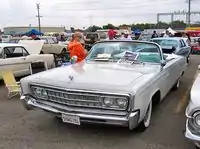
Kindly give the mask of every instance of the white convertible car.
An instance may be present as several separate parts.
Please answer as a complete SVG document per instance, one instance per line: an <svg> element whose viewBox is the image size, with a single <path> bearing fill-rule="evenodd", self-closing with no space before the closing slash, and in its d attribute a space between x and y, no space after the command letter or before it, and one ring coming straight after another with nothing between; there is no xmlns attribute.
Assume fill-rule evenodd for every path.
<svg viewBox="0 0 200 149"><path fill-rule="evenodd" d="M115 125L128 127L131 130L137 127L139 130L143 131L150 126L152 110L152 108L162 100L172 88L176 90L179 86L179 81L187 66L185 57L172 54L163 54L161 47L157 44L152 42L136 41L103 41L95 43L85 61L70 66L66 66L54 69L23 78L20 82L23 93L21 97L21 101L27 109L37 108L48 112L53 113L57 116L62 118L63 122L79 125L84 122Z"/></svg>
<svg viewBox="0 0 200 149"><path fill-rule="evenodd" d="M186 124L186 130L185 134L186 138L194 142L196 146L197 149L200 149L200 99L199 101L200 97L200 64L198 70L198 71L194 82L192 88L190 92L190 101L188 106L186 110L186 115L187 119Z"/></svg>
<svg viewBox="0 0 200 149"><path fill-rule="evenodd" d="M29 66L31 62L34 62L39 60L47 62L48 68L52 68L55 66L54 57L52 54L40 54L41 49L43 44L44 44L44 41L24 41L24 44L14 44L4 43L0 43L0 72L1 74L1 71L9 70L13 72L15 76L19 77L20 76L24 76L30 74L30 71ZM0 79L2 79L1 75L0 75Z"/></svg>

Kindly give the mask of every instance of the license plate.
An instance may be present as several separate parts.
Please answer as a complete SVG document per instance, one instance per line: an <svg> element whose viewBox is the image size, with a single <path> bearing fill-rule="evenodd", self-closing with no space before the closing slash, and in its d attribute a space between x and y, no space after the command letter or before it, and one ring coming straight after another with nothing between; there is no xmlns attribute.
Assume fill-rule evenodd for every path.
<svg viewBox="0 0 200 149"><path fill-rule="evenodd" d="M62 114L62 118L63 122L68 123L75 124L76 125L80 125L80 117L76 115L66 114Z"/></svg>

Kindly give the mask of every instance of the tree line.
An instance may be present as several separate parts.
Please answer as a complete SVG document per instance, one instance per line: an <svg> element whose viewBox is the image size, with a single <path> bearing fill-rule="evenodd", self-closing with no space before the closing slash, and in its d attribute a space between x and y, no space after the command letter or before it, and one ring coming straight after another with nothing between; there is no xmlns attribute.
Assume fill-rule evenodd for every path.
<svg viewBox="0 0 200 149"><path fill-rule="evenodd" d="M178 29L179 28L183 29L187 27L187 25L184 21L180 21L176 20L178 21L174 21L170 23L163 22L153 23L142 23L134 24L128 25L130 24L124 24L117 26L114 25L109 23L109 24L101 26L98 26L94 25L87 28L86 31L91 32L95 32L96 30L105 29L117 29L126 27L130 27L131 29L132 30L139 29L143 31L145 29L161 29L166 28L166 29L170 27L174 29ZM191 25L191 27L199 27L200 25L200 24L195 24Z"/></svg>

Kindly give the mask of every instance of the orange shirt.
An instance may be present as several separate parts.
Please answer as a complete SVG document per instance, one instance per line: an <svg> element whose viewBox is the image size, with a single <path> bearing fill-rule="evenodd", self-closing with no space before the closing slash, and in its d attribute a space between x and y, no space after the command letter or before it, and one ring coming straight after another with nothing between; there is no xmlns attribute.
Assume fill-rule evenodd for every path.
<svg viewBox="0 0 200 149"><path fill-rule="evenodd" d="M81 43L76 41L73 41L68 44L68 49L70 53L70 58L74 57L72 56L77 56L77 62L79 62L85 59L86 57L86 53L84 48Z"/></svg>

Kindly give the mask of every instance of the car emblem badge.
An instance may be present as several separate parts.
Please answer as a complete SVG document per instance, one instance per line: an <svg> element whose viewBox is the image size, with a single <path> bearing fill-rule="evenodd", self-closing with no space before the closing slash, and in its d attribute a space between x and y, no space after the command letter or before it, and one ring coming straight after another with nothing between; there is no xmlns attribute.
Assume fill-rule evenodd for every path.
<svg viewBox="0 0 200 149"><path fill-rule="evenodd" d="M75 78L74 77L70 75L69 78L71 81Z"/></svg>

